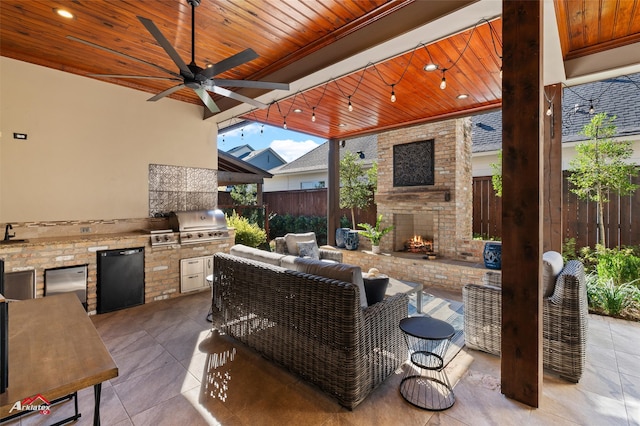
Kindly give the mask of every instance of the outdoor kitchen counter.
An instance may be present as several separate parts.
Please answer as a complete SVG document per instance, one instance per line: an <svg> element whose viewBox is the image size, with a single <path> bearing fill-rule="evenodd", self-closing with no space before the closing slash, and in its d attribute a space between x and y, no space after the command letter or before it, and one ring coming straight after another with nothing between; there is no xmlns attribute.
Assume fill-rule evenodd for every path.
<svg viewBox="0 0 640 426"><path fill-rule="evenodd" d="M151 231L141 229L133 231L114 233L79 234L64 236L53 236L30 238L25 229L15 229L17 238L24 238L29 241L0 244L0 256L5 262L5 273L34 270L35 291L36 297L43 297L45 285L44 273L46 269L83 265L87 265L87 296L88 310L91 314L97 310L97 252L104 250L124 249L144 247L144 303L180 296L180 261L184 259L211 256L218 252L228 252L234 242L235 232L231 230L228 237L213 241L184 245L175 244L160 246L151 246Z"/></svg>
<svg viewBox="0 0 640 426"><path fill-rule="evenodd" d="M139 230L119 233L97 234L80 234L64 236L39 237L31 238L12 238L9 243L0 242L0 253L4 252L4 249L15 247L19 247L37 245L47 245L70 244L91 242L95 242L101 246L105 242L110 242L116 240L121 240L144 237L149 240L150 230Z"/></svg>

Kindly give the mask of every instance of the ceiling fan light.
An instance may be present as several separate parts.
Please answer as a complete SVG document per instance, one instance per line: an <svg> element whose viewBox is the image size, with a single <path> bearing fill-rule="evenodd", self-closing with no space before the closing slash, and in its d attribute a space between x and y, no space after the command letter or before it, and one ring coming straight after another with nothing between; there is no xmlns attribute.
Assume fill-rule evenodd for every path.
<svg viewBox="0 0 640 426"><path fill-rule="evenodd" d="M56 14L67 19L73 19L75 16L70 12L64 9L56 8L53 9Z"/></svg>

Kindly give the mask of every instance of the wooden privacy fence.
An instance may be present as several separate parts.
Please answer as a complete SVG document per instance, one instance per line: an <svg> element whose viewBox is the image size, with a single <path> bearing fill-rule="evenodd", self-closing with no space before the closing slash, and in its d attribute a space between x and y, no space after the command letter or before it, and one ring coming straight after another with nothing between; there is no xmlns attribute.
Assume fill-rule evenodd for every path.
<svg viewBox="0 0 640 426"><path fill-rule="evenodd" d="M620 197L614 194L609 196L610 202L604 205L604 215L605 237L608 247L640 245L640 189L629 196ZM564 171L563 184L563 239L575 238L577 247L594 247L598 240L597 203L578 199L577 195L570 191L570 183L567 178L568 172ZM502 211L501 198L495 196L492 186L490 176L473 178L473 231L475 235L481 235L485 238L492 237L500 238L502 234L501 217ZM640 177L632 178L633 183L640 184Z"/></svg>
<svg viewBox="0 0 640 426"><path fill-rule="evenodd" d="M327 216L327 188L316 189L288 191L265 192L263 195L263 202L268 205L271 214L279 214L283 215L288 214L295 216ZM356 223L366 223L375 224L377 212L378 211L374 203L365 209L356 209L355 214L355 219ZM339 217L346 216L351 222L351 213L349 209L340 209L339 213Z"/></svg>
<svg viewBox="0 0 640 426"><path fill-rule="evenodd" d="M268 206L268 211L270 215L277 214L284 215L289 214L293 216L327 216L327 188L316 189L287 191L263 192L263 203ZM377 217L377 209L374 203L365 209L356 209L355 216L356 223L369 223L374 225ZM229 192L219 192L218 199L219 206L230 206L234 204ZM350 222L352 213L347 209L340 209L339 217L346 216Z"/></svg>

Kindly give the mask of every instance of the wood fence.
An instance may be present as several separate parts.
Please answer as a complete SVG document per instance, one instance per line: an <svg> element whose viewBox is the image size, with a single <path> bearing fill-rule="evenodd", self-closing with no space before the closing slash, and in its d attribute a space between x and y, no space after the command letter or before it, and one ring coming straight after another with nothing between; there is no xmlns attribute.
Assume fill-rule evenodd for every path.
<svg viewBox="0 0 640 426"><path fill-rule="evenodd" d="M630 195L622 197L615 195L610 195L610 202L604 205L604 215L605 237L608 247L640 245L640 190ZM577 195L570 191L570 183L567 178L569 174L565 171L563 185L563 240L570 238L575 238L577 247L594 247L598 239L597 210L597 203L578 199ZM485 237L495 237L500 238L502 234L501 217L502 212L501 203L501 198L495 196L491 183L491 176L486 177L475 177L473 181L473 233ZM640 184L640 176L632 179L633 183Z"/></svg>
<svg viewBox="0 0 640 426"><path fill-rule="evenodd" d="M621 197L615 195L610 197L611 201L605 205L604 218L606 243L608 247L640 245L640 189L632 195ZM595 246L599 230L597 224L597 203L578 199L576 195L570 191L570 184L565 171L563 186L563 240L575 238L577 247ZM494 194L490 176L473 178L473 234L485 238L501 238L502 234L502 200ZM277 214L299 216L327 216L327 188L305 190L268 192L263 194L264 203L268 206L269 215ZM376 206L372 205L368 209L356 210L356 223L375 223L377 212ZM232 201L228 193L220 192L219 197L219 205L233 205ZM340 216L346 216L350 222L351 215L349 209L340 209ZM632 182L640 185L640 177L635 177Z"/></svg>

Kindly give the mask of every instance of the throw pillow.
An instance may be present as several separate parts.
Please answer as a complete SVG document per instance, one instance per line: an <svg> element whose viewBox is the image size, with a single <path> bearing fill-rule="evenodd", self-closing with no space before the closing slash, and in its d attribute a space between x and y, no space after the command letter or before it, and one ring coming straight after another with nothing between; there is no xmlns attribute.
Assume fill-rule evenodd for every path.
<svg viewBox="0 0 640 426"><path fill-rule="evenodd" d="M297 234L293 233L289 233L284 236L286 246L288 254L299 256L299 252L298 245L299 242L316 241L316 237L314 232L309 232L307 233L303 233Z"/></svg>
<svg viewBox="0 0 640 426"><path fill-rule="evenodd" d="M298 241L297 245L300 257L308 257L319 261L319 249L317 245L316 241L312 240L313 241L299 242Z"/></svg>
<svg viewBox="0 0 640 426"><path fill-rule="evenodd" d="M555 282L557 277L564 267L564 261L561 254L555 251L549 251L544 253L542 257L543 263L543 296L548 297L552 295L555 289Z"/></svg>
<svg viewBox="0 0 640 426"><path fill-rule="evenodd" d="M359 290L360 305L364 308L368 307L361 268L358 266L339 263L328 263L310 259L300 258L296 258L295 262L297 271L334 279L355 284Z"/></svg>

